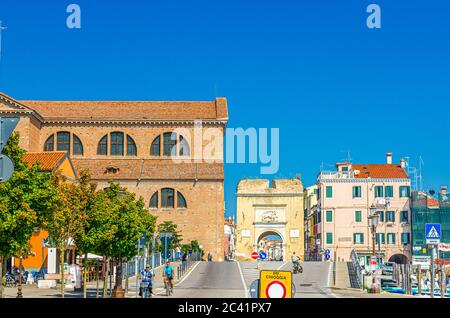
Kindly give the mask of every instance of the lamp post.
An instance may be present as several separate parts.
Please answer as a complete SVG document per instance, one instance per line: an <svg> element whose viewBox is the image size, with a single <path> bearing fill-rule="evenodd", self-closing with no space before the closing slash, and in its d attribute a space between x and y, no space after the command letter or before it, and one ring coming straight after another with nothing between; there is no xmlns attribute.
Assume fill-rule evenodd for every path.
<svg viewBox="0 0 450 318"><path fill-rule="evenodd" d="M22 250L20 250L19 270L19 281L17 297L15 298L23 298L22 289Z"/></svg>
<svg viewBox="0 0 450 318"><path fill-rule="evenodd" d="M368 217L369 221L369 225L371 229L372 237L372 255L370 264L372 268L372 264L374 257L376 260L376 229L378 224L379 218L379 216L376 208L373 204L370 208L370 212ZM375 274L375 267L372 274L373 275L372 288L372 293L377 293L379 292Z"/></svg>

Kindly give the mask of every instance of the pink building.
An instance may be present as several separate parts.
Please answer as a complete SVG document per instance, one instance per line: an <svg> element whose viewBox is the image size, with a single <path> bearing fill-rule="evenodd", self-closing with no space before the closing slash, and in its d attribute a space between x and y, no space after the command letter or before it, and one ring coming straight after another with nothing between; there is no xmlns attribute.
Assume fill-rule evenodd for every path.
<svg viewBox="0 0 450 318"><path fill-rule="evenodd" d="M322 171L318 176L317 183L319 190L318 210L315 219L315 250L322 254L329 248L332 260L336 251L336 261L350 261L352 249L358 254L361 264L368 265L373 254L373 234L372 229L376 228L375 241L375 254L382 262L393 261L400 263L406 263L411 261L411 238L410 179L406 171L405 161L402 159L399 164L392 164L392 153L386 153L386 164L353 164L349 162L336 163L336 171ZM378 223L376 227L371 226L369 215L377 214Z"/></svg>

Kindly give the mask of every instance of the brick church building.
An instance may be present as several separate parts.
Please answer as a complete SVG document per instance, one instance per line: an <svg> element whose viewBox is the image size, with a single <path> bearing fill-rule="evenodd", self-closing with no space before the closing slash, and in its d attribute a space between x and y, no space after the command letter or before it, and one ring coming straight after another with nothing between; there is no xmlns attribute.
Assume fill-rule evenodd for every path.
<svg viewBox="0 0 450 318"><path fill-rule="evenodd" d="M55 151L67 151L77 172L86 169L90 170L94 181L98 183L100 188L108 186L108 181L114 180L143 198L151 213L157 216L158 223L169 220L177 224L182 233L184 241L198 240L207 255L209 251L217 261L223 259L224 190L223 137L228 118L227 102L225 98L218 98L214 101L56 101L16 100L0 92L0 117L19 116L20 120L16 129L20 134L20 146L30 152ZM220 133L219 147L214 160L206 162L201 155L206 142L203 133L211 129ZM181 129L187 133L173 133ZM200 143L195 137L200 134Z"/></svg>

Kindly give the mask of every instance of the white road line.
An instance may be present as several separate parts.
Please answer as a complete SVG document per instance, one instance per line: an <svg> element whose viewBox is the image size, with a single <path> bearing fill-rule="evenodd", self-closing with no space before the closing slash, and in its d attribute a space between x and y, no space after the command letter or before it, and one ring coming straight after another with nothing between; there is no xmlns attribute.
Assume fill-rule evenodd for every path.
<svg viewBox="0 0 450 318"><path fill-rule="evenodd" d="M277 268L277 270L281 270L281 268L285 266L288 262L287 260L286 262L285 262Z"/></svg>
<svg viewBox="0 0 450 318"><path fill-rule="evenodd" d="M330 262L329 265L330 263L329 267L328 276L327 287L331 287L332 270L333 266L332 265L334 264Z"/></svg>
<svg viewBox="0 0 450 318"><path fill-rule="evenodd" d="M241 278L244 289L245 294L245 298L249 298L247 287L245 282L242 270L240 266L239 262L235 262L237 263Z"/></svg>
<svg viewBox="0 0 450 318"><path fill-rule="evenodd" d="M201 262L196 262L198 263L193 266L195 267L192 267L192 268L181 281L176 284L175 287L178 286L186 280L189 276L195 269L200 263Z"/></svg>
<svg viewBox="0 0 450 318"><path fill-rule="evenodd" d="M330 291L328 293L322 289L321 290L326 293L326 294L331 296L335 298L342 298L331 291L332 286L333 288L331 281L332 281L333 273L333 264L334 263L330 262L328 274L328 278L327 287Z"/></svg>

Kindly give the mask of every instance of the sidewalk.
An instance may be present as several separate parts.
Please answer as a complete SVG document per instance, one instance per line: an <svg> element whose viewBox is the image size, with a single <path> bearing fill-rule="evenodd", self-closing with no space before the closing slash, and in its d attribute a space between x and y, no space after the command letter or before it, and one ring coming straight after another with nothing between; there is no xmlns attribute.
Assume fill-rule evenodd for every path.
<svg viewBox="0 0 450 318"><path fill-rule="evenodd" d="M333 287L329 289L332 291L331 292L337 296L339 298L395 298L417 298L417 296L401 294L390 293L386 292L382 292L379 294L372 294L367 292L360 289L352 288L340 288Z"/></svg>
<svg viewBox="0 0 450 318"><path fill-rule="evenodd" d="M32 285L23 285L22 289L23 297L26 298L60 298L60 284L56 288L46 289L40 289L34 284ZM155 268L155 278L153 290L154 294L164 294L164 288L162 274L163 270L163 266ZM128 291L125 295L126 298L136 298L136 277L129 277L128 286ZM97 298L97 285L96 281L87 282L87 298ZM72 289L66 289L65 294L65 298L83 298L83 291L75 291ZM15 298L17 295L17 287L10 288L4 288L4 298ZM174 284L178 284L177 269L179 262L173 262L172 264L174 268ZM199 261L191 263L193 264L181 278L180 276L180 281L189 274ZM99 287L98 298L102 298L103 290L103 281L99 281ZM123 287L125 290L125 280L123 280ZM108 281L107 287L108 290L110 285ZM114 281L111 286L114 288Z"/></svg>

